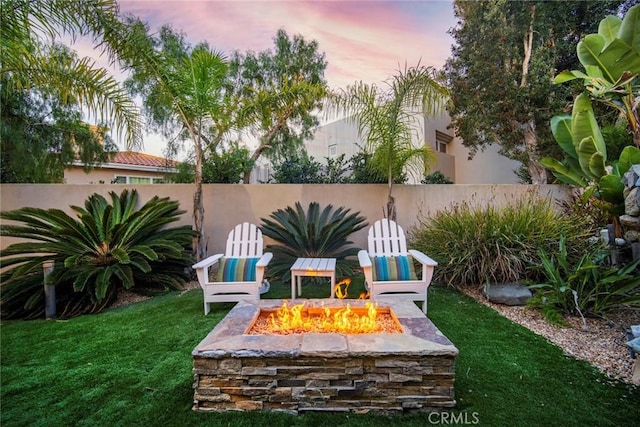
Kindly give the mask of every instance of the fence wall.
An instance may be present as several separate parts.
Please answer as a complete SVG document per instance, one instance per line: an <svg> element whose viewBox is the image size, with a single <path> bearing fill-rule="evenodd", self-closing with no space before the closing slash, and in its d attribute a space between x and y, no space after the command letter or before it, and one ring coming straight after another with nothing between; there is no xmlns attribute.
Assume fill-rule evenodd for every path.
<svg viewBox="0 0 640 427"><path fill-rule="evenodd" d="M310 202L318 202L322 208L330 203L336 208L343 206L363 215L370 224L382 217L388 191L387 185L369 184L206 184L202 187L205 210L205 227L204 232L209 254L224 252L226 237L230 229L238 223L246 221L258 224L276 210L285 208L300 202L305 209ZM570 187L553 185L444 185L394 185L393 190L397 208L397 221L406 230L417 223L418 217L444 209L457 202L466 202L472 205L484 205L488 203L503 205L530 192L555 201L568 198ZM0 188L0 209L4 211L17 209L22 207L57 208L72 214L71 205L83 206L85 200L94 192L108 197L110 191L120 192L125 188L137 188L142 203L156 195L179 201L182 209L186 211L177 225L192 224L193 184L140 185L136 186L100 184L94 185L45 184L2 184ZM366 248L366 228L353 235L354 246ZM16 240L3 237L0 246L4 248Z"/></svg>

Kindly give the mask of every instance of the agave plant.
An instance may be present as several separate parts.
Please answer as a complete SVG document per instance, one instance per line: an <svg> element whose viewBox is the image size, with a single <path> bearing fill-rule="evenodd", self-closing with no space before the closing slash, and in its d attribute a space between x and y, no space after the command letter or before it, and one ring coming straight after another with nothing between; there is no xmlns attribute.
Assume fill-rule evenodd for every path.
<svg viewBox="0 0 640 427"><path fill-rule="evenodd" d="M269 266L269 275L277 278L285 282L290 280L290 268L297 258L336 258L336 272L339 277L351 276L357 260L348 258L357 256L358 248L348 246L354 242L348 240L349 235L367 226L365 218L356 213L349 213L350 209L341 207L334 211L332 205L328 205L322 210L317 202L310 203L306 213L298 201L293 208L289 206L284 210L280 209L272 213L269 220L262 218L262 234L269 237L282 244L270 244L266 246L266 251L272 252L274 256Z"/></svg>
<svg viewBox="0 0 640 427"><path fill-rule="evenodd" d="M176 220L185 212L180 210L178 202L155 196L137 210L138 196L136 191L125 190L119 195L110 191L111 204L100 194L94 194L87 199L84 207L70 206L77 214L77 219L58 209L43 209L27 207L7 212L0 212L0 218L20 223L0 226L0 235L30 240L26 242L15 243L0 252L1 284L0 313L3 318L32 318L41 316L44 311L43 264L49 262L54 264L53 272L47 277L48 284L55 285L58 316L65 317L100 311L114 301L118 288L135 288L156 291L179 289L189 278L186 268L191 264L191 245L193 234L190 226L165 227Z"/></svg>

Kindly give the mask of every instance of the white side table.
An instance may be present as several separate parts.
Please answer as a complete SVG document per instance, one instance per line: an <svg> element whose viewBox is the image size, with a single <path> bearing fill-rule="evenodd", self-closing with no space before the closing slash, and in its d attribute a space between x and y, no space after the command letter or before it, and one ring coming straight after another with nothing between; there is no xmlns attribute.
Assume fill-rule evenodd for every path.
<svg viewBox="0 0 640 427"><path fill-rule="evenodd" d="M301 277L330 277L331 281L331 298L334 298L335 294L335 274L336 258L298 258L291 268L291 285L292 299L296 299L296 283L297 285L297 294L301 295Z"/></svg>

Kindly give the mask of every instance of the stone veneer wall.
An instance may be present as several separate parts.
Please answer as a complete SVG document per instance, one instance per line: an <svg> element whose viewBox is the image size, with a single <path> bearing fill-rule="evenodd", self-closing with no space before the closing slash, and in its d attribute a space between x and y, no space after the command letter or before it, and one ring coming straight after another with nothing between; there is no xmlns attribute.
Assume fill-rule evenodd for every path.
<svg viewBox="0 0 640 427"><path fill-rule="evenodd" d="M388 415L424 411L442 411L455 406L454 391L454 361L459 351L421 311L413 301L378 299L379 307L389 307L404 332L397 334L360 334L314 333L279 335L266 334L262 335L245 334L263 309L272 310L281 306L283 300L240 301L193 350L194 394L193 409L203 411L281 411L295 414L312 411L329 412L371 412ZM343 308L347 303L354 307L365 306L362 300L328 299L295 300L294 304L303 302L308 307Z"/></svg>
<svg viewBox="0 0 640 427"><path fill-rule="evenodd" d="M357 357L349 358L302 357L293 359L256 357L215 359L194 357L195 391L194 409L219 411L236 410L283 411L297 414L305 411L372 412L391 415L420 411L439 411L455 406L454 393L454 356L411 357L393 356L380 358Z"/></svg>

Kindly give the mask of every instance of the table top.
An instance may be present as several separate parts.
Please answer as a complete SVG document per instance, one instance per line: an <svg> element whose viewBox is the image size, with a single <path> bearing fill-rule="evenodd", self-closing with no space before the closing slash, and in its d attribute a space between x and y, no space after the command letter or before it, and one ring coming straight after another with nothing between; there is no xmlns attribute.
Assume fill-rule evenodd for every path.
<svg viewBox="0 0 640 427"><path fill-rule="evenodd" d="M298 258L291 268L292 272L294 270L323 271L335 271L336 259L334 258Z"/></svg>

